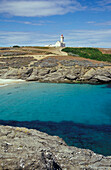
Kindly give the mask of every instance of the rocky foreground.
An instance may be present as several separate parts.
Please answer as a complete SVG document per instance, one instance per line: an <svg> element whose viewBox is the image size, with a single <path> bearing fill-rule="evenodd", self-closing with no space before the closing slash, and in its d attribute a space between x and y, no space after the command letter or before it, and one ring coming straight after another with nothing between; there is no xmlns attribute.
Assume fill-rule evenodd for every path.
<svg viewBox="0 0 111 170"><path fill-rule="evenodd" d="M84 59L80 61L79 60L71 59L67 59L67 55L65 59L61 59L64 57L53 57L55 56L45 58L40 60L38 60L33 57L28 56L30 57L16 57L0 58L0 78L7 79L22 79L28 81L50 82L63 83L110 83L111 81L111 64L109 63L103 63L101 62L97 63Z"/></svg>
<svg viewBox="0 0 111 170"><path fill-rule="evenodd" d="M35 169L42 170L91 170L110 170L111 168L111 156L105 157L101 155L96 154L93 152L89 150L85 149L79 149L75 147L71 147L67 146L63 140L56 136L49 136L48 134L40 132L39 131L30 129L6 126L0 126L0 170L16 170L20 169L31 170L37 170Z"/></svg>

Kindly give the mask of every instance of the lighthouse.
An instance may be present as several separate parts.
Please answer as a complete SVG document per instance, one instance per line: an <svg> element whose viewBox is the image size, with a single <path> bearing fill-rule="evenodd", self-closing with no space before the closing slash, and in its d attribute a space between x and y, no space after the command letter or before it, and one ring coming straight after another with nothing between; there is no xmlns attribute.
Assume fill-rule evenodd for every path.
<svg viewBox="0 0 111 170"><path fill-rule="evenodd" d="M62 44L64 42L64 38L63 33L60 38Z"/></svg>
<svg viewBox="0 0 111 170"><path fill-rule="evenodd" d="M52 44L48 45L48 47L65 47L64 37L63 34L60 36L60 41L57 41L53 46ZM46 46L47 46L47 45Z"/></svg>

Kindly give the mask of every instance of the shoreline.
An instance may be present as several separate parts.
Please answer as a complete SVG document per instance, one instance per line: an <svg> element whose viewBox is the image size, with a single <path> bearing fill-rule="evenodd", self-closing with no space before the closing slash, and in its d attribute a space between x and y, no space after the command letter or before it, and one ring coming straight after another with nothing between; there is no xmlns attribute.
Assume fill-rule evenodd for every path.
<svg viewBox="0 0 111 170"><path fill-rule="evenodd" d="M16 84L26 82L24 83L28 82L27 83L35 82L42 83L46 83L50 84L50 83L65 84L85 84L96 85L100 85L111 84L111 82L100 82L102 83L98 82L94 82L84 81L85 82L81 81L77 81L73 82L67 81L46 81L42 80L38 81L34 80L27 81L29 80L15 79L1 79L0 77L0 87L4 87L4 86Z"/></svg>
<svg viewBox="0 0 111 170"><path fill-rule="evenodd" d="M25 82L25 80L19 79L0 79L0 87L1 87L13 84Z"/></svg>

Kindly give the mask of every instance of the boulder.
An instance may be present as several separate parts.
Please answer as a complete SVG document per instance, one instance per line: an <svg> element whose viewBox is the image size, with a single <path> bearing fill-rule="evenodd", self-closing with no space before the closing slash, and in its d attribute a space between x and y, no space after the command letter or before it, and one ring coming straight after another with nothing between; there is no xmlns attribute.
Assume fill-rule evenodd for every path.
<svg viewBox="0 0 111 170"><path fill-rule="evenodd" d="M94 77L92 76L94 76L96 72L95 69L92 68L86 72L81 78L81 80L89 80L90 79Z"/></svg>
<svg viewBox="0 0 111 170"><path fill-rule="evenodd" d="M72 74L67 74L65 77L66 79L71 80L76 80L77 78L78 77Z"/></svg>
<svg viewBox="0 0 111 170"><path fill-rule="evenodd" d="M102 75L104 76L100 75L96 75L95 77L94 75L94 78L100 81L105 82L110 82L111 80L111 76L110 78L106 76Z"/></svg>

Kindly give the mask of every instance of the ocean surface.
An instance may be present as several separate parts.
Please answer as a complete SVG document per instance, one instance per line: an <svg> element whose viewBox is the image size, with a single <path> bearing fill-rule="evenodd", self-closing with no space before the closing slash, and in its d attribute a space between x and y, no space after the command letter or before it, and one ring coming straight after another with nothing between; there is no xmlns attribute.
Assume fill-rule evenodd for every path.
<svg viewBox="0 0 111 170"><path fill-rule="evenodd" d="M17 84L8 86L0 87L0 125L8 125L32 128L45 132L51 135L57 135L63 138L68 145L76 146L81 148L90 149L97 153L105 155L111 155L111 85L99 85L77 84L62 84L40 83L32 82L30 83Z"/></svg>

